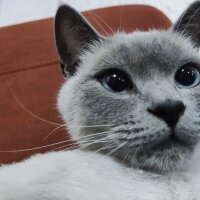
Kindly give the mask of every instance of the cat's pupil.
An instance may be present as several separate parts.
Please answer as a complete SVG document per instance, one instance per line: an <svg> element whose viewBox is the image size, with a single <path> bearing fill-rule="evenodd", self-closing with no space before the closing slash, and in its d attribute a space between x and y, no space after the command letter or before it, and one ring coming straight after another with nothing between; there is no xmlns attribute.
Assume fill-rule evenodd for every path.
<svg viewBox="0 0 200 200"><path fill-rule="evenodd" d="M186 64L186 65L180 68L177 72L175 76L175 80L181 88L182 87L192 87L196 86L199 82L199 72L195 65L193 64Z"/></svg>
<svg viewBox="0 0 200 200"><path fill-rule="evenodd" d="M179 73L178 73L176 77L177 81L178 81L184 85L188 85L192 84L195 80L196 76L194 70L190 68L185 68L187 69L182 68L184 69L181 69Z"/></svg>
<svg viewBox="0 0 200 200"><path fill-rule="evenodd" d="M113 73L115 74L111 74L107 76L106 81L109 87L114 91L119 92L124 90L127 89L128 85L128 83L124 77L119 74Z"/></svg>
<svg viewBox="0 0 200 200"><path fill-rule="evenodd" d="M102 85L107 89L114 92L123 92L123 91L131 89L131 85L132 85L130 80L128 76L124 71L117 69L110 69L112 70L107 70L102 73L99 74L101 75L97 75L97 78Z"/></svg>

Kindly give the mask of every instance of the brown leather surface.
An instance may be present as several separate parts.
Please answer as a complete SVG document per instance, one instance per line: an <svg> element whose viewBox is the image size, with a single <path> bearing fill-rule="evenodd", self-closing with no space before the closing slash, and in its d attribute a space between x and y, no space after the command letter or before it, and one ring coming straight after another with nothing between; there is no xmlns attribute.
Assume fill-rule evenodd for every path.
<svg viewBox="0 0 200 200"><path fill-rule="evenodd" d="M69 139L64 128L56 129L59 125L63 123L56 109L56 97L61 84L63 80L59 67L58 57L55 50L53 32L53 19L47 19L3 28L0 29L0 117L0 163L9 163L21 160L33 154L56 149L64 145L68 146L72 142L62 142ZM84 16L92 23L101 34L107 35L120 29L129 32L137 29L142 30L146 30L150 28L159 28L164 29L169 27L171 23L169 19L160 11L150 6L135 5L122 6L107 8L84 12ZM34 150L10 152L1 152L15 150L32 149ZM42 121L35 116L38 116L51 122ZM43 139L54 130L56 130L47 139ZM50 145L54 143L60 143L56 145ZM57 125L49 122L59 123ZM46 147L39 147L48 145Z"/></svg>

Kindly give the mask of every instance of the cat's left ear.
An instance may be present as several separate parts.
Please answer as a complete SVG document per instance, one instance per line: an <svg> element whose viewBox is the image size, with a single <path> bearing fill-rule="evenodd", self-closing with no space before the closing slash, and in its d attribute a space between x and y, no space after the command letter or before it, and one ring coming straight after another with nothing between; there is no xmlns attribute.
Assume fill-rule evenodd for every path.
<svg viewBox="0 0 200 200"><path fill-rule="evenodd" d="M175 24L174 23L173 30L176 32L178 32L186 36L189 36L194 43L195 46L200 47L200 1L195 1L197 2L192 3L181 16Z"/></svg>
<svg viewBox="0 0 200 200"><path fill-rule="evenodd" d="M95 41L99 41L101 36L97 34L97 32L92 28L84 17L75 10L69 6L67 5L61 5L57 11L55 18L55 37L58 54L59 54L62 71L65 77L66 77L70 76L74 74L79 64L79 59L81 52L88 49L91 43Z"/></svg>

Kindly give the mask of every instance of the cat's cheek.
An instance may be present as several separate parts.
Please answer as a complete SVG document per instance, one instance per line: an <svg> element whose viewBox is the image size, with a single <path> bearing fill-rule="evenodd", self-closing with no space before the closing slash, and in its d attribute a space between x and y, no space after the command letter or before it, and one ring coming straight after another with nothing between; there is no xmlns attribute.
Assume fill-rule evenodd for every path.
<svg viewBox="0 0 200 200"><path fill-rule="evenodd" d="M70 92L66 92L70 89L68 89L68 85L65 83L60 90L58 94L57 103L57 107L59 111L64 119L65 121L66 119L64 118L66 118L68 103L69 96L65 95Z"/></svg>
<svg viewBox="0 0 200 200"><path fill-rule="evenodd" d="M74 79L69 79L68 81L64 83L60 90L58 94L57 103L57 108L61 115L63 119L66 124L73 124L74 119L74 115L71 113L75 112L73 110L75 106L76 103L73 101L74 97ZM70 128L69 126L68 128Z"/></svg>

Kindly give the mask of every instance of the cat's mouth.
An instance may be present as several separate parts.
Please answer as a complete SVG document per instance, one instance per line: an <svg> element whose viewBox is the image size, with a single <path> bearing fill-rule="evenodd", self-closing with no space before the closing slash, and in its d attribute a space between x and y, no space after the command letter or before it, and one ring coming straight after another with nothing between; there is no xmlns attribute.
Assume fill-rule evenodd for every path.
<svg viewBox="0 0 200 200"><path fill-rule="evenodd" d="M166 138L160 140L159 142L143 146L140 150L135 153L134 159L132 162L137 166L146 170L159 172L161 173L175 170L182 166L183 165L179 165L181 160L182 161L187 161L187 160L193 151L193 146L185 142L180 138L177 136L176 132L172 131Z"/></svg>
<svg viewBox="0 0 200 200"><path fill-rule="evenodd" d="M176 128L175 129L167 128L163 129L158 132L154 133L154 135L150 134L146 137L134 138L131 140L127 140L123 148L118 147L118 153L116 153L116 157L119 157L127 161L130 166L134 166L142 169L159 172L161 173L175 170L182 166L180 163L187 161L194 149L194 143L190 143L190 139L184 131L183 133L183 128ZM127 155L127 151L130 156L124 157L124 151ZM124 141L123 139L122 145Z"/></svg>
<svg viewBox="0 0 200 200"><path fill-rule="evenodd" d="M178 138L174 135L176 134L170 134L170 136L164 140L155 145L152 149L154 150L161 149L169 149L173 147L174 146L185 146L186 144Z"/></svg>
<svg viewBox="0 0 200 200"><path fill-rule="evenodd" d="M150 149L154 151L160 150L158 151L169 150L176 147L187 148L191 148L191 144L188 143L181 138L177 136L175 129L171 129L169 134L168 135L168 136L163 139L161 139L153 144L145 145L143 148L143 150L148 150Z"/></svg>

